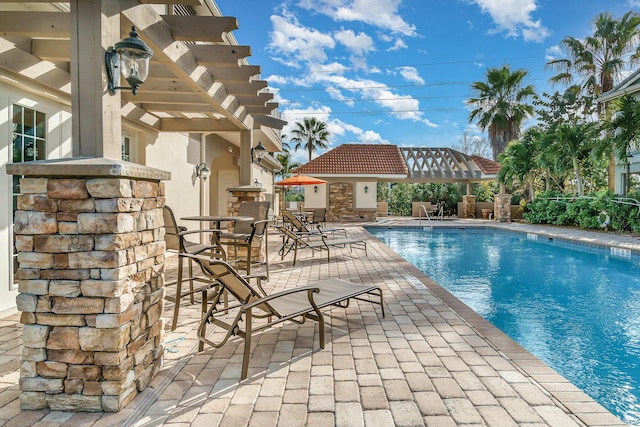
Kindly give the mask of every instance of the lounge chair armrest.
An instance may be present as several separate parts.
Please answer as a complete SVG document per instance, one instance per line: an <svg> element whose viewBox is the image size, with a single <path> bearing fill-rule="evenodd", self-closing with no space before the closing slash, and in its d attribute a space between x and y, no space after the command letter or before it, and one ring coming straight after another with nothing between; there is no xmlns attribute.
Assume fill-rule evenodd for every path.
<svg viewBox="0 0 640 427"><path fill-rule="evenodd" d="M283 296L300 292L308 292L310 302L315 305L312 295L314 293L319 293L321 288L314 286L305 286L286 290L269 295L242 306L242 309L249 309L261 304L269 301Z"/></svg>

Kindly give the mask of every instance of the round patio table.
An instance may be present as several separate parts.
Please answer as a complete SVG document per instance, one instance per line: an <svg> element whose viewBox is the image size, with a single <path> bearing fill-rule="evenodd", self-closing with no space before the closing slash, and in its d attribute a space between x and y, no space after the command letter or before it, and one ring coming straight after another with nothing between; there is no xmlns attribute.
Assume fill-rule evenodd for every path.
<svg viewBox="0 0 640 427"><path fill-rule="evenodd" d="M212 228L221 232L220 226L222 222L251 221L255 218L248 216L214 216L204 215L202 216L194 216L182 217L181 220L192 221L209 222L216 225ZM212 232L211 244L217 248L213 251L213 255L219 256L226 261L226 253L219 239L219 232Z"/></svg>

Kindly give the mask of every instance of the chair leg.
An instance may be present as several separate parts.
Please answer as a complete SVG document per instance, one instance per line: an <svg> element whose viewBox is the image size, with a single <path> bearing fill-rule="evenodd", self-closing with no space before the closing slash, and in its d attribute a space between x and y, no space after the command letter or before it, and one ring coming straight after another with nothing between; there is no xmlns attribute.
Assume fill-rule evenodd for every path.
<svg viewBox="0 0 640 427"><path fill-rule="evenodd" d="M250 353L251 342L252 328L252 314L251 309L245 310L245 325L246 323L244 340L245 338L243 357L241 376L241 380L246 379L248 374L248 368Z"/></svg>
<svg viewBox="0 0 640 427"><path fill-rule="evenodd" d="M249 275L251 274L251 257L252 247L252 243L250 240L247 247L247 251L246 270L246 274Z"/></svg>
<svg viewBox="0 0 640 427"><path fill-rule="evenodd" d="M189 279L190 299L190 303L192 304L194 303L194 299L193 290L194 290L193 283L194 282L193 277L193 265L192 260L193 259L189 258L188 269L189 275Z"/></svg>
<svg viewBox="0 0 640 427"><path fill-rule="evenodd" d="M178 264L178 274L176 286L176 293L174 306L174 310L171 331L175 330L177 326L177 322L179 311L180 301L181 301L183 268L183 258L179 255Z"/></svg>

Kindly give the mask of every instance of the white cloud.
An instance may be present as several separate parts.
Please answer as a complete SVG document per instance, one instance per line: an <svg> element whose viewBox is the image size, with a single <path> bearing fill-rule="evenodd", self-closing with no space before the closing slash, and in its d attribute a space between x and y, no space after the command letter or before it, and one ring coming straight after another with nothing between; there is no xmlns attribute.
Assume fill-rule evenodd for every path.
<svg viewBox="0 0 640 427"><path fill-rule="evenodd" d="M561 58L562 56L562 50L560 46L558 45L554 45L546 50L545 59L547 62L550 61Z"/></svg>
<svg viewBox="0 0 640 427"><path fill-rule="evenodd" d="M274 15L270 18L274 29L271 34L271 41L269 45L270 49L280 54L291 55L295 55L297 60L314 61L323 62L328 59L324 49L333 49L336 43L332 37L317 30L300 25L294 16L280 16Z"/></svg>
<svg viewBox="0 0 640 427"><path fill-rule="evenodd" d="M399 71L402 77L409 82L420 84L424 84L425 82L423 78L419 76L417 69L414 67L409 66L401 67Z"/></svg>
<svg viewBox="0 0 640 427"><path fill-rule="evenodd" d="M397 51L401 49L406 49L407 47L406 43L401 39L399 38L398 37L395 41L394 45L388 48L387 51Z"/></svg>
<svg viewBox="0 0 640 427"><path fill-rule="evenodd" d="M281 76L277 75L271 75L266 78L270 85L277 84L283 85L287 83L288 82L286 77Z"/></svg>
<svg viewBox="0 0 640 427"><path fill-rule="evenodd" d="M535 41L540 42L550 35L550 31L538 21L532 19L531 14L537 9L536 0L473 0L481 9L483 13L488 13L497 25L497 31L501 32L506 31L510 37L516 37L520 35L527 41Z"/></svg>
<svg viewBox="0 0 640 427"><path fill-rule="evenodd" d="M400 0L302 0L299 5L304 8L318 12L326 15L337 21L354 21L363 22L395 33L399 33L409 36L416 36L416 30L415 26L405 21L398 13L398 9L403 1Z"/></svg>
<svg viewBox="0 0 640 427"><path fill-rule="evenodd" d="M640 0L628 0L627 3L628 7L633 8L640 8Z"/></svg>
<svg viewBox="0 0 640 427"><path fill-rule="evenodd" d="M362 56L371 51L374 50L373 41L368 35L362 32L356 35L354 31L350 30L342 30L335 33L335 39L349 49L354 55Z"/></svg>

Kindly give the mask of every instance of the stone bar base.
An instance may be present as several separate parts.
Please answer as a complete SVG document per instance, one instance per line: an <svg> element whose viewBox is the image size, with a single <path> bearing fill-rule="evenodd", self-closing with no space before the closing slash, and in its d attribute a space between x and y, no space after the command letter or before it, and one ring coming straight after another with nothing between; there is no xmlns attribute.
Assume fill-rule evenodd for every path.
<svg viewBox="0 0 640 427"><path fill-rule="evenodd" d="M463 218L476 218L476 195L465 195L462 202L463 204Z"/></svg>
<svg viewBox="0 0 640 427"><path fill-rule="evenodd" d="M20 401L22 409L49 409L61 411L119 411L146 387L161 367L163 358L164 236L162 207L164 203L164 185L158 181L169 175L136 165L131 173L136 179L124 178L128 169L104 159L108 164L83 169L83 161L70 161L69 167L36 162L26 166L16 164L7 166L8 173L28 176L21 179L14 226L18 263L19 294L16 299L23 326L23 346L20 375ZM106 176L86 177L89 172L100 176L103 168ZM85 177L73 177L74 170Z"/></svg>
<svg viewBox="0 0 640 427"><path fill-rule="evenodd" d="M265 201L264 193L266 190L261 187L249 185L230 188L226 189L229 193L227 200L227 214L231 216L237 216L239 205L245 201ZM251 249L252 261L259 262L263 262L261 249L263 243L261 239L257 239L252 242ZM237 258L246 260L246 254L247 248L237 248ZM229 257L233 257L235 255L233 246L227 246L226 250ZM229 227L234 226L230 222ZM239 267L244 268L243 263Z"/></svg>
<svg viewBox="0 0 640 427"><path fill-rule="evenodd" d="M502 193L494 196L494 212L496 216L496 220L502 222L511 222L511 195Z"/></svg>

